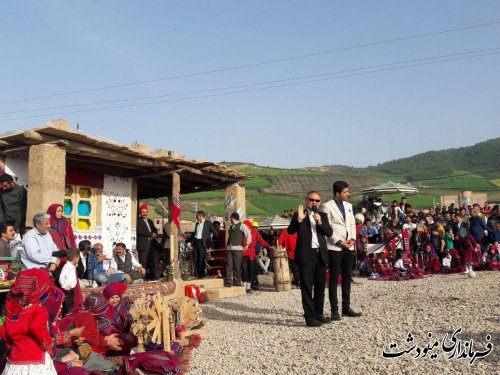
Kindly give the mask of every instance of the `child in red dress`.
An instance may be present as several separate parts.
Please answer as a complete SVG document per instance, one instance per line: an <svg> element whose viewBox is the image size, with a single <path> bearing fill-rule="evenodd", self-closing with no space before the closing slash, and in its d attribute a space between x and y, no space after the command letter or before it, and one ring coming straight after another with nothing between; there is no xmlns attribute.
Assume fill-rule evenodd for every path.
<svg viewBox="0 0 500 375"><path fill-rule="evenodd" d="M479 264L481 257L481 249L480 244L478 244L472 235L468 234L465 240L465 255L464 253L465 272L463 273L467 274L471 271L473 271L473 266L477 266Z"/></svg>
<svg viewBox="0 0 500 375"><path fill-rule="evenodd" d="M49 315L46 309L41 306L41 300L52 286L48 272L41 269L29 269L19 273L6 298L6 305L7 313L5 322L0 328L0 336L10 349L3 375L18 374L57 375L50 353L54 342L50 336L48 323Z"/></svg>

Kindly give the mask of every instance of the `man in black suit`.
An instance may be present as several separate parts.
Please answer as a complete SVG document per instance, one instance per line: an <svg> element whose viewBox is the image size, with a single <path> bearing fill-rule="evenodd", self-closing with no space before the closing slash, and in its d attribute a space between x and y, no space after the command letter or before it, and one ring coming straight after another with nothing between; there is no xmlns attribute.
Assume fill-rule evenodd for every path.
<svg viewBox="0 0 500 375"><path fill-rule="evenodd" d="M316 327L321 326L322 323L329 323L331 320L323 316L326 275L326 267L328 263L328 254L326 242L326 237L332 236L333 231L330 225L326 214L318 210L321 202L321 198L319 193L315 191L309 191L305 199L306 203L306 210L304 210L303 205L299 205L287 230L290 235L297 233L297 241L295 253L295 260L299 267L301 286L302 301L304 312L305 321L307 326Z"/></svg>
<svg viewBox="0 0 500 375"><path fill-rule="evenodd" d="M140 216L137 221L137 248L140 265L146 265L147 273L147 277L150 279L155 280L159 278L158 273L158 267L156 259L156 250L154 244L154 239L158 237L158 232L152 220L148 219L148 206L144 204L140 206Z"/></svg>
<svg viewBox="0 0 500 375"><path fill-rule="evenodd" d="M205 219L205 215L203 211L196 211L196 218L197 220L192 238L193 254L193 265L195 277L202 278L206 277L205 262L206 251L211 249L213 246L211 233L213 235L215 240L219 238L219 234L211 222Z"/></svg>

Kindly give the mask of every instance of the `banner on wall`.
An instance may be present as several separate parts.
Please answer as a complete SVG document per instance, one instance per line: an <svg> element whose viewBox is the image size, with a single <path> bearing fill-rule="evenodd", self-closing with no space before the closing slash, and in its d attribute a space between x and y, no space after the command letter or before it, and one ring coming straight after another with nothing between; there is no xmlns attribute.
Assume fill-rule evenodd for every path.
<svg viewBox="0 0 500 375"><path fill-rule="evenodd" d="M102 227L102 241L106 257L112 257L113 243L124 242L128 249L132 250L132 220L131 205L132 183L132 178L123 178L112 176L104 175L104 181L102 193L102 211L101 215Z"/></svg>

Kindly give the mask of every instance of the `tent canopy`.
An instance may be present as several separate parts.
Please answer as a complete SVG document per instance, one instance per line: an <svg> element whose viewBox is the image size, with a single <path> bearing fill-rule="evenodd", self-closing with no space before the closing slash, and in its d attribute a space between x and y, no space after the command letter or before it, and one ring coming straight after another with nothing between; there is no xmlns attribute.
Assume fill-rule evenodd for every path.
<svg viewBox="0 0 500 375"><path fill-rule="evenodd" d="M283 218L277 215L264 219L260 221L258 229L260 230L264 230L269 229L272 227L274 229L284 229L288 227L290 223L291 219Z"/></svg>
<svg viewBox="0 0 500 375"><path fill-rule="evenodd" d="M417 188L413 186L397 183L390 181L389 182L376 186L369 187L362 190L362 194L365 195L371 196L383 194L402 193L408 195L420 194Z"/></svg>

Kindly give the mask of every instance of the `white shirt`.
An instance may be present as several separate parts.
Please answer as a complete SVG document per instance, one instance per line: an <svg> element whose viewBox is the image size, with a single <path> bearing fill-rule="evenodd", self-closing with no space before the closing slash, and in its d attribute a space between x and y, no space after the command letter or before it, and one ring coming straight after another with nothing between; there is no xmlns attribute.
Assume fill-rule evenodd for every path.
<svg viewBox="0 0 500 375"><path fill-rule="evenodd" d="M136 271L143 266L136 260L136 259L132 253L129 254L131 255L132 268L135 272ZM110 265L109 268L112 269L116 270L117 273L123 273L123 271L119 271L118 268L117 264L115 260L114 256L113 256L110 261ZM120 256L120 258L124 263L125 261L125 254L122 256Z"/></svg>
<svg viewBox="0 0 500 375"><path fill-rule="evenodd" d="M147 227L150 232L152 231L150 226L149 223L148 219L144 219L143 217L143 219L145 222Z"/></svg>
<svg viewBox="0 0 500 375"><path fill-rule="evenodd" d="M67 290L71 290L75 288L77 283L76 266L71 263L72 262L67 261L63 267L59 278L59 282L62 288L63 289Z"/></svg>
<svg viewBox="0 0 500 375"><path fill-rule="evenodd" d="M24 269L41 268L45 268L50 263L56 263L56 257L52 256L52 252L59 250L55 244L51 236L48 232L41 234L37 228L33 228L24 235L22 242L24 250L21 254L21 261Z"/></svg>
<svg viewBox="0 0 500 375"><path fill-rule="evenodd" d="M312 234L311 243L311 248L319 248L319 242L316 229L316 221L314 218L314 211L308 211L310 223L311 223L311 230Z"/></svg>
<svg viewBox="0 0 500 375"><path fill-rule="evenodd" d="M81 251L80 253L80 258L82 262L84 269L85 275L86 273L87 265L86 258L87 258Z"/></svg>
<svg viewBox="0 0 500 375"><path fill-rule="evenodd" d="M451 269L451 259L444 257L442 261L442 263L443 267L450 267Z"/></svg>
<svg viewBox="0 0 500 375"><path fill-rule="evenodd" d="M406 270L406 267L405 269L403 259L399 259L395 262L394 267L396 268L403 269L401 270Z"/></svg>
<svg viewBox="0 0 500 375"><path fill-rule="evenodd" d="M200 222L199 221L197 228L195 236L195 239L202 239L203 228L204 226L205 220L204 220Z"/></svg>

